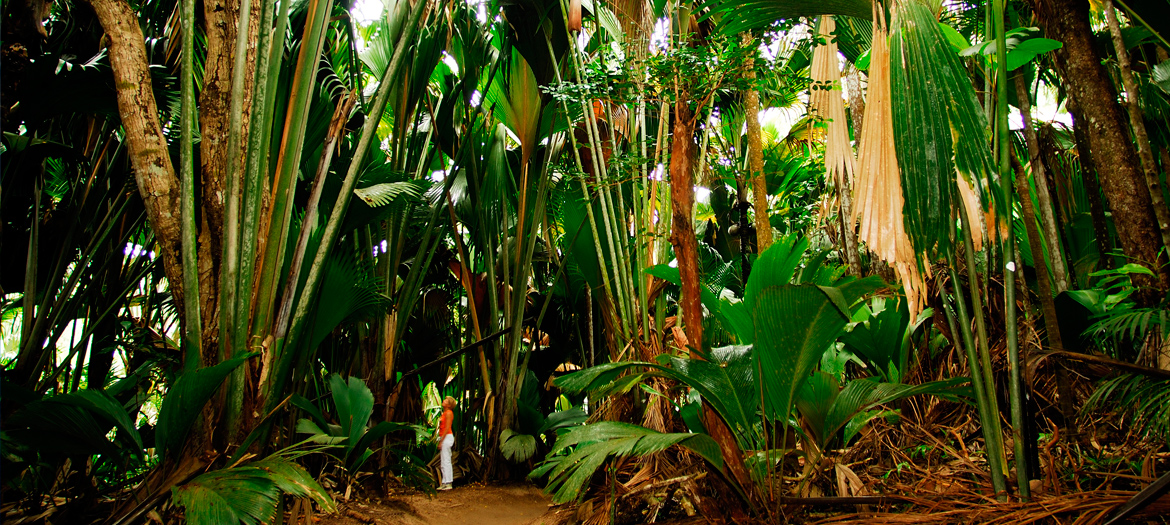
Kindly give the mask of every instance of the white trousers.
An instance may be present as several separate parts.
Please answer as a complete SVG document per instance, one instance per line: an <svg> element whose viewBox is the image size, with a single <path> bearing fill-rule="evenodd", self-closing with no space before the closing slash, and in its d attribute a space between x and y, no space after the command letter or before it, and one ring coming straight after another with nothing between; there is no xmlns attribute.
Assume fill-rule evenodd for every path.
<svg viewBox="0 0 1170 525"><path fill-rule="evenodd" d="M452 457L451 453L454 442L454 434L447 434L443 439L441 443L441 450L440 454L441 464L441 483L448 484L452 482L453 475L452 468Z"/></svg>

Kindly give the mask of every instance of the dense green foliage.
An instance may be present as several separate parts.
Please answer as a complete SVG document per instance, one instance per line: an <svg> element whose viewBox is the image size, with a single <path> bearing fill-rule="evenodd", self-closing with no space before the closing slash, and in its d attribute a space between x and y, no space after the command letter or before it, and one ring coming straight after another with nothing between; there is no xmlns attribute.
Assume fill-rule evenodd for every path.
<svg viewBox="0 0 1170 525"><path fill-rule="evenodd" d="M296 497L332 513L331 489L362 490L362 479L397 479L430 492L434 426L443 396L457 399L458 478L536 480L560 503L606 496L617 481L693 483L706 468L705 494L762 519L781 520L780 498L805 495L834 471L843 497L849 449L886 446L871 437L882 429L929 426L939 414L971 414L956 446L997 499L1028 498L1041 439L1075 439L1081 417L1130 423L1128 439L1166 447L1170 270L1162 242L1151 256L1120 230L1149 223L1141 239L1161 239L1170 144L1167 34L1142 6L1120 6L1124 24L1115 36L1099 19L1114 6L1064 0L938 2L934 0L478 1L299 1L89 0L73 3L6 0L4 9L0 196L3 498L12 517L54 512L68 522L132 522L159 510L195 523L270 523ZM1098 109L1048 14L1066 4L1098 34L1090 65L1103 69L1111 122L1126 132L1120 144L1085 125ZM858 234L871 224L899 244L889 217L896 210L910 254L886 260ZM886 165L883 194L862 203L858 175ZM831 121L807 101L827 89L849 122ZM1072 361L1113 367L1070 380L1063 368ZM824 173L844 153L849 169L840 183ZM875 96L869 78L889 78L889 100ZM816 36L827 16L836 21L835 34ZM1144 174L1120 192L1123 173ZM818 79L817 62L837 71Z"/></svg>

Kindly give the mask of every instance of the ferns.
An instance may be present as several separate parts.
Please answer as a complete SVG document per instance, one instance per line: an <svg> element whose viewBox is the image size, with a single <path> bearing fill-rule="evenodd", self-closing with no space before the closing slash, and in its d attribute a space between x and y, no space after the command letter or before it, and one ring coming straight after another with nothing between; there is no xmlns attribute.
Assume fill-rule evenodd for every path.
<svg viewBox="0 0 1170 525"><path fill-rule="evenodd" d="M1086 404L1084 411L1105 408L1108 404L1116 407L1117 415L1121 418L1129 418L1131 422L1129 426L1136 432L1145 436L1155 438L1170 444L1170 380L1153 378L1135 374L1124 374L1101 382Z"/></svg>
<svg viewBox="0 0 1170 525"><path fill-rule="evenodd" d="M1090 327L1088 331L1098 337L1110 340L1115 342L1122 339L1127 339L1131 341L1142 341L1151 329L1158 328L1160 335L1165 336L1170 332L1170 311L1162 308L1117 308L1099 316L1097 321Z"/></svg>

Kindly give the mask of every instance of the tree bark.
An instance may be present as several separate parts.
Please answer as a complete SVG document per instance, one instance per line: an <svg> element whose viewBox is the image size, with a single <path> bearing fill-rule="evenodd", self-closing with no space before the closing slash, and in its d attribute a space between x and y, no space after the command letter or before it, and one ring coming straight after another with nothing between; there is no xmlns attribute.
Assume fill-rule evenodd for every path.
<svg viewBox="0 0 1170 525"><path fill-rule="evenodd" d="M1069 289L1069 281L1067 273L1066 259L1062 250L1060 233L1057 228L1045 165L1041 158L1038 139L1031 115L1031 105L1028 90L1022 75L1013 75L1020 110L1024 126L1024 133L1032 172L1037 192L1040 224L1044 230L1043 241L1046 245L1052 266L1052 285L1046 300L1050 302L1052 296ZM1026 177L1022 183L1017 182L1021 199L1027 199L1026 206L1032 207ZM1034 258L1042 254L1033 250ZM1018 175L1023 176L1022 169Z"/></svg>
<svg viewBox="0 0 1170 525"><path fill-rule="evenodd" d="M1126 93L1125 103L1136 144L1141 166L1144 173L1147 186L1150 193L1152 206L1159 226L1164 246L1170 246L1170 212L1163 197L1158 175L1158 170L1145 125L1140 102L1140 95L1132 72L1129 54L1125 46L1112 0L1105 0L1104 10L1117 56L1120 74Z"/></svg>
<svg viewBox="0 0 1170 525"><path fill-rule="evenodd" d="M696 149L694 138L695 117L689 106L689 94L680 91L675 107L670 164L670 186L672 205L672 229L670 241L674 248L681 280L681 313L686 335L692 347L701 350L702 332L702 307L700 297L700 284L697 257L697 244L691 214L694 204L694 160Z"/></svg>
<svg viewBox="0 0 1170 525"><path fill-rule="evenodd" d="M1033 256L1033 262L1036 273L1045 327L1048 338L1049 346L1055 349L1064 349L1054 302L1053 287L1050 274L1043 258L1044 248L1041 243L1039 231L1036 226L1036 215L1030 195L1030 191L1026 176L1018 160L1013 154L1011 161L1016 173L1016 190L1019 196L1023 214L1023 220L1026 228L1027 240Z"/></svg>
<svg viewBox="0 0 1170 525"><path fill-rule="evenodd" d="M1102 187L1111 207L1121 246L1126 256L1134 262L1145 266L1155 273L1156 279L1138 275L1134 277L1135 284L1147 288L1137 295L1139 303L1149 306L1162 295L1152 288L1164 291L1170 284L1170 276L1160 251L1163 245L1147 187L1113 86L1101 64L1101 57L1094 45L1087 0L1030 0L1044 26L1047 36L1064 44L1055 54L1057 67L1066 81L1065 86L1079 113L1074 116L1086 125L1089 142L1101 179Z"/></svg>
<svg viewBox="0 0 1170 525"><path fill-rule="evenodd" d="M200 150L202 223L199 238L200 287L204 360L211 362L217 358L219 332L218 328L219 278L223 247L225 213L228 176L237 176L236 184L242 186L246 155L241 151L235 166L229 166L229 136L233 134L243 137L248 136L254 79L251 73L255 67L262 2L252 1L246 59L242 114L240 130L231 129L230 114L233 69L241 4L240 0L206 0L203 4L207 46L203 84L199 99L201 137ZM247 141L241 139L241 150Z"/></svg>
<svg viewBox="0 0 1170 525"><path fill-rule="evenodd" d="M681 89L677 94L671 143L670 174L670 183L672 206L672 230L669 241L673 244L681 281L681 298L680 303L685 332L692 359L702 359L702 311L696 238L691 217L694 206L694 157L697 151L694 138L695 116L689 105L689 93ZM747 491L752 486L742 455L733 435L721 417L705 402L702 418L707 431L719 446L731 476Z"/></svg>
<svg viewBox="0 0 1170 525"><path fill-rule="evenodd" d="M1107 220L1103 203L1101 199L1102 193L1087 135L1084 124L1074 116L1077 112L1074 102L1070 100L1067 107L1073 116L1073 135L1078 157L1078 163L1081 174L1081 181L1085 188L1096 241L1101 255L1101 262L1098 266L1102 268L1113 268L1112 258L1109 254L1113 249L1112 239L1109 235Z"/></svg>
<svg viewBox="0 0 1170 525"><path fill-rule="evenodd" d="M861 132L864 121L864 115L866 104L860 83L860 71L855 67L850 64L845 80L846 87L848 91L851 119L854 131L854 138L855 142L859 142Z"/></svg>
<svg viewBox="0 0 1170 525"><path fill-rule="evenodd" d="M849 265L849 274L861 277L861 247L858 241L858 230L853 212L853 179L845 177L845 188L839 188L841 199L841 236L845 241L845 258ZM848 65L848 74L841 78L841 87L846 89L849 99L849 118L853 125L854 144L861 144L861 126L866 110L866 99L861 94L861 72L852 65Z"/></svg>
<svg viewBox="0 0 1170 525"><path fill-rule="evenodd" d="M132 167L162 259L164 269L175 304L182 305L183 289L181 254L181 230L179 218L179 185L159 119L143 34L135 10L124 0L85 0L92 6L109 40L109 58L115 82L119 112L124 129Z"/></svg>
<svg viewBox="0 0 1170 525"><path fill-rule="evenodd" d="M761 128L758 114L760 110L759 92L753 87L744 92L744 98L749 160L750 178L752 190L758 253L763 253L772 243L773 234L768 215L768 195L763 168ZM750 83L755 81L754 59L748 58L745 64L745 77ZM749 44L755 41L750 35L745 35L745 39Z"/></svg>

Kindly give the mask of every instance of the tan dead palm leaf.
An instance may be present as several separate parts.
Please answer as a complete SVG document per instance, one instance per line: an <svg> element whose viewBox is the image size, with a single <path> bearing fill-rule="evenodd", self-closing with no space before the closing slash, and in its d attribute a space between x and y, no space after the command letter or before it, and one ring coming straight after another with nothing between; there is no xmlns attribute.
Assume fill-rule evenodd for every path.
<svg viewBox="0 0 1170 525"><path fill-rule="evenodd" d="M925 305L925 283L916 260L916 255L905 229L903 219L904 201L894 139L889 67L889 51L885 21L880 12L876 10L868 75L868 103L859 145L854 217L861 225L860 236L877 257L892 264L903 284L912 318L916 318ZM928 277L930 267L924 267Z"/></svg>
<svg viewBox="0 0 1170 525"><path fill-rule="evenodd" d="M813 82L809 99L810 103L810 114L823 119L826 123L825 165L827 174L838 188L848 188L854 176L854 157L848 134L848 123L846 119L841 87L838 48L832 35L835 29L835 23L832 16L823 16L817 35L825 39L826 43L815 48L812 61L811 74Z"/></svg>

